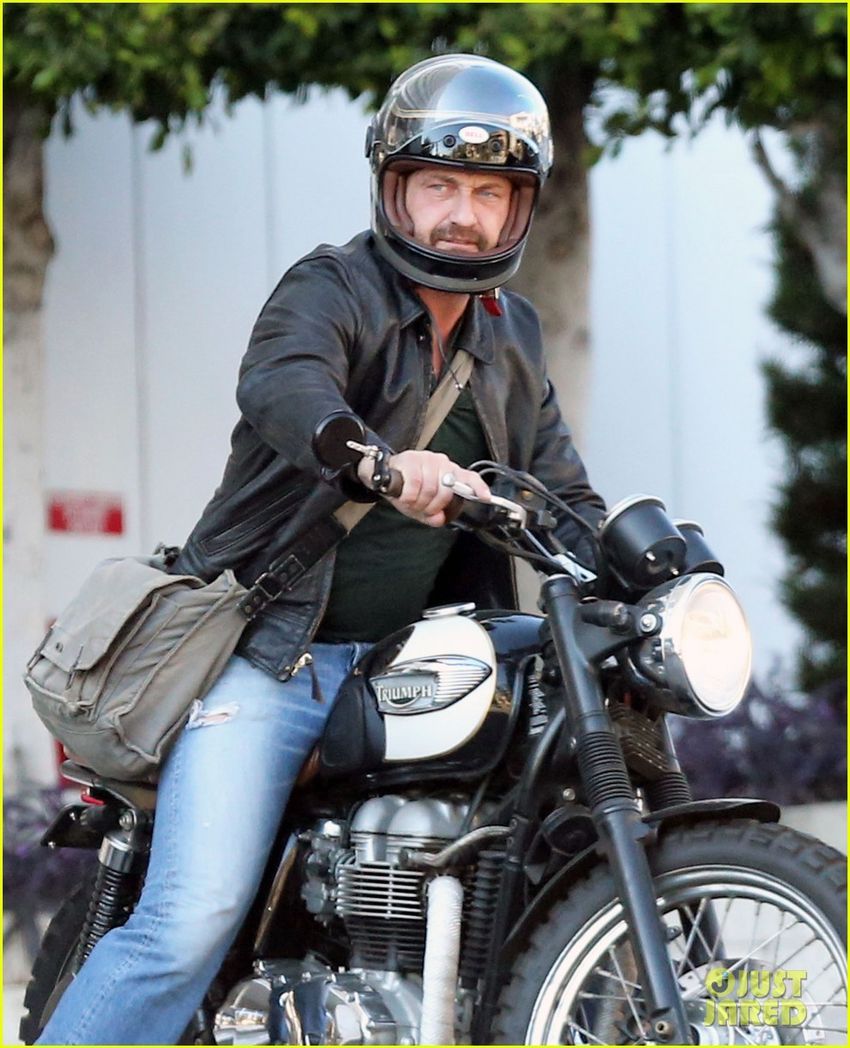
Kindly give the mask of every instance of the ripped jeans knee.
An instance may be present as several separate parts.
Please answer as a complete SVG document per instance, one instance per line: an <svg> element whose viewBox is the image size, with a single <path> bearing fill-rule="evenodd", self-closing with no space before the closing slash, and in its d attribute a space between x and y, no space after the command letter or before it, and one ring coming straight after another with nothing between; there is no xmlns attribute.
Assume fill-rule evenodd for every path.
<svg viewBox="0 0 850 1048"><path fill-rule="evenodd" d="M203 700L198 699L193 702L190 708L189 716L186 726L187 730L227 723L239 712L239 706L235 701L212 710L204 710Z"/></svg>

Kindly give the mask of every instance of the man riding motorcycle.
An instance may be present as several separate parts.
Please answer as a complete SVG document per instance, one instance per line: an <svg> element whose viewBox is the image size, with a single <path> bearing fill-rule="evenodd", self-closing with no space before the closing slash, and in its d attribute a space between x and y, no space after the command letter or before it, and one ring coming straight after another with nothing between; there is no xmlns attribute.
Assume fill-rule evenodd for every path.
<svg viewBox="0 0 850 1048"><path fill-rule="evenodd" d="M367 152L373 172L371 229L342 247L320 246L286 273L261 311L240 370L237 398L241 413L222 481L171 570L211 579L227 566L248 584L283 550L317 562L250 623L231 662L191 717L163 768L149 870L140 902L126 924L103 937L57 1006L38 1043L175 1043L211 983L247 910L299 769L320 736L340 683L368 645L419 616L423 608L461 596L485 606L512 606L515 600L508 560L445 528L452 490L441 482L448 472L486 500L489 488L467 464L487 457L533 474L591 523L602 517L603 503L590 487L545 373L539 323L532 307L516 294L497 292L520 263L540 189L552 165L552 148L545 102L524 76L478 56L452 55L422 61L397 79L368 131ZM320 422L336 411L354 412L365 422L368 443L382 449L404 480L400 496L379 503L343 542L330 514L348 500L374 501L371 463L334 473L321 467L310 442ZM430 393L461 347L475 359L471 378L426 450L415 450ZM565 544L581 553L588 547L575 522L565 516L558 525Z"/></svg>

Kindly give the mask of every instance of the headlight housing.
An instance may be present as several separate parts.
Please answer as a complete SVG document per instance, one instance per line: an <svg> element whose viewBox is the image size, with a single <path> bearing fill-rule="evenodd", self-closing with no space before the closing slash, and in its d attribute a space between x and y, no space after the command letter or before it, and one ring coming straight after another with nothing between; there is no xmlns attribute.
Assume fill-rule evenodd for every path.
<svg viewBox="0 0 850 1048"><path fill-rule="evenodd" d="M662 585L642 599L639 605L660 616L663 624L660 633L640 643L632 652L637 669L661 689L655 697L658 704L676 713L699 718L722 717L732 712L742 700L750 679L752 656L751 634L742 608L730 586L719 576L712 574L696 574Z"/></svg>

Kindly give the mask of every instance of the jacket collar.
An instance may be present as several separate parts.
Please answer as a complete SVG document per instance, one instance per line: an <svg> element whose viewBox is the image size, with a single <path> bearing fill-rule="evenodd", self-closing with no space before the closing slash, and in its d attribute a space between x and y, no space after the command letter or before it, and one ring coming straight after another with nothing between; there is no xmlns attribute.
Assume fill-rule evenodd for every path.
<svg viewBox="0 0 850 1048"><path fill-rule="evenodd" d="M495 341L492 318L487 314L478 296L472 296L471 300L463 317L459 331L454 340L454 347L464 349L483 363L491 364L495 358Z"/></svg>

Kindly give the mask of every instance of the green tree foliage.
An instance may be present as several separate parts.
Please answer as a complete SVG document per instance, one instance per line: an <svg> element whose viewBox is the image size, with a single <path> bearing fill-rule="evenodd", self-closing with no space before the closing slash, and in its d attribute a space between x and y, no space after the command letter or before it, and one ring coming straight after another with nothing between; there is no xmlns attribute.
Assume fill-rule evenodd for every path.
<svg viewBox="0 0 850 1048"><path fill-rule="evenodd" d="M270 87L293 93L312 83L379 100L394 74L435 50L476 50L529 73L546 86L567 69L583 83L588 101L599 101L603 89L613 83L633 93L608 114L607 128L614 137L653 127L672 135L677 115L698 127L718 108L745 127L769 126L787 129L826 116L824 105L843 111L846 12L842 4L401 4L67 4L10 4L4 7L5 85L39 103L51 117L58 110L68 120L70 99L79 91L89 106L128 110L136 120L154 119L165 130L181 126L188 117L202 118L214 84L222 84L230 102L251 95L262 97Z"/></svg>
<svg viewBox="0 0 850 1048"><path fill-rule="evenodd" d="M786 473L774 511L774 525L790 555L790 566L783 582L784 601L805 629L807 642L800 654L800 683L807 691L834 679L844 680L846 673L846 391L846 319L823 299L810 257L800 246L781 219L774 229L777 259L777 284L769 312L776 323L797 338L801 360L796 366L774 360L765 366L768 388L768 414L771 427L781 436L785 449Z"/></svg>
<svg viewBox="0 0 850 1048"><path fill-rule="evenodd" d="M10 4L4 7L4 78L10 131L15 130L14 110L26 107L40 111L45 134L56 112L70 130L72 97L80 96L91 110L105 106L157 124L154 146L189 120L202 121L214 88L219 87L229 103L275 89L301 96L308 84L340 88L376 104L397 72L436 50L479 51L530 74L550 100L557 136L579 157L590 161L602 147L616 148L624 136L652 128L670 136L688 126L694 133L718 110L747 130L769 126L816 140L845 125L846 65L846 9L842 3L731 4L552 4L89 4ZM842 309L846 280L844 218L818 200L807 212L776 178L759 143L757 157L780 195L790 227L812 252L830 301ZM570 114L599 110L600 140L592 145L571 133ZM844 175L834 193L843 201L847 183Z"/></svg>

